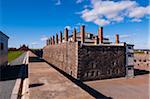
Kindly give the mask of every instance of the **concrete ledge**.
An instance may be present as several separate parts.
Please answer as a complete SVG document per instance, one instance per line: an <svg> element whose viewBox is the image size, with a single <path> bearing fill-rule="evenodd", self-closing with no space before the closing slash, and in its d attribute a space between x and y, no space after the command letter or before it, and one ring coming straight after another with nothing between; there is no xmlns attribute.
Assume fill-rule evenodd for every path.
<svg viewBox="0 0 150 99"><path fill-rule="evenodd" d="M22 89L22 95L21 99L29 99L29 88L28 90L29 86L29 82L27 77L25 80L24 78Z"/></svg>
<svg viewBox="0 0 150 99"><path fill-rule="evenodd" d="M29 99L29 82L28 78L25 78L23 81L22 91L22 95L21 99ZM25 64L28 64L29 62L29 52L28 50L26 60Z"/></svg>
<svg viewBox="0 0 150 99"><path fill-rule="evenodd" d="M21 83L21 78L19 79L17 79L14 87L12 92L11 99L17 99L18 97L19 92Z"/></svg>
<svg viewBox="0 0 150 99"><path fill-rule="evenodd" d="M12 92L11 97L10 99L19 99L17 98L22 96L22 87L24 83L23 79L21 78L23 74L22 73L22 72L24 68L22 67L21 66L18 76L20 78L16 79L16 82ZM28 64L28 58L29 56L27 51L25 58L24 56L23 64Z"/></svg>
<svg viewBox="0 0 150 99"><path fill-rule="evenodd" d="M22 75L23 68L22 66L19 72L18 77L21 77L17 79L16 78L16 82L11 95L11 99L19 99L17 98L21 95L20 92L21 88L20 90L22 83L22 77L21 79Z"/></svg>

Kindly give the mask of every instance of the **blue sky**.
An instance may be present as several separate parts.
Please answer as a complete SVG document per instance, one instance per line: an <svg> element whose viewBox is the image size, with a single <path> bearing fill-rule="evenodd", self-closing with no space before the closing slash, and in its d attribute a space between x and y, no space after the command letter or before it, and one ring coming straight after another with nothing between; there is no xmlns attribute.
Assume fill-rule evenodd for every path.
<svg viewBox="0 0 150 99"><path fill-rule="evenodd" d="M45 44L45 40L46 38L56 34L63 30L67 26L70 30L70 35L73 28L77 27L79 32L79 26L82 24L86 25L86 31L91 33L97 34L97 30L99 26L104 26L104 36L110 38L110 41L114 42L115 38L114 36L116 33L120 35L120 41L124 42L125 41L135 45L135 48L148 48L149 30L149 23L148 23L150 11L148 9L150 8L148 0L138 0L132 1L128 0L115 0L111 1L95 0L12 0L0 0L1 7L0 12L0 30L10 37L9 42L9 47L18 47L22 44L26 44L33 48L42 48Z"/></svg>

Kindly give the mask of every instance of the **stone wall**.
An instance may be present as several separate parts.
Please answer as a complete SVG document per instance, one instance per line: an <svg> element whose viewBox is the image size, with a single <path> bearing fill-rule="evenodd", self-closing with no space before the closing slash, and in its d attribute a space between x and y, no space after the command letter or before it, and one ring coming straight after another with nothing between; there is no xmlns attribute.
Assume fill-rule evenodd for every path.
<svg viewBox="0 0 150 99"><path fill-rule="evenodd" d="M144 53L134 53L134 66L137 67L149 67L150 65L150 53L146 53L142 52Z"/></svg>
<svg viewBox="0 0 150 99"><path fill-rule="evenodd" d="M122 77L126 75L125 58L125 46L116 46L94 45L85 45L79 46L81 45L77 43L79 42L68 42L64 43L52 45L49 45L43 48L43 57L44 59L58 68L71 75L75 78L79 79L83 81L90 80L104 79L118 77Z"/></svg>
<svg viewBox="0 0 150 99"><path fill-rule="evenodd" d="M76 78L77 77L77 73L78 59L78 42L64 42L66 43L62 43L53 45L49 45L43 48L43 57L44 59L58 68L62 70Z"/></svg>
<svg viewBox="0 0 150 99"><path fill-rule="evenodd" d="M78 78L80 78L80 80L90 80L103 79L117 77L125 76L125 47L123 46L87 46L84 45L78 48Z"/></svg>

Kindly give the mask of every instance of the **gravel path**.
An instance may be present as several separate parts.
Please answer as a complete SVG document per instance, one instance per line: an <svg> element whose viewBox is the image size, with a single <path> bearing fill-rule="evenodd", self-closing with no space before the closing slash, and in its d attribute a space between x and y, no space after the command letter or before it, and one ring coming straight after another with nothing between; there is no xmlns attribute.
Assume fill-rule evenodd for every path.
<svg viewBox="0 0 150 99"><path fill-rule="evenodd" d="M0 99L10 99L11 94L17 78L19 70L23 62L24 56L25 58L26 53L24 53L15 60L11 62L9 67L6 68L1 71L0 84Z"/></svg>

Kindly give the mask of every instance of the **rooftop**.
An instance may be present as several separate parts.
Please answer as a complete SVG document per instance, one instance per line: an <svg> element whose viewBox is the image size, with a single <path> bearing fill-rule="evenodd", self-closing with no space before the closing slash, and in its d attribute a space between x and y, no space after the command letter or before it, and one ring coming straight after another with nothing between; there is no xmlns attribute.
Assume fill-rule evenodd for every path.
<svg viewBox="0 0 150 99"><path fill-rule="evenodd" d="M0 30L0 35L2 35L8 38L9 40L9 37L1 31Z"/></svg>

